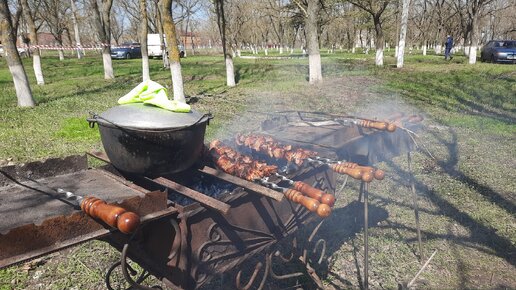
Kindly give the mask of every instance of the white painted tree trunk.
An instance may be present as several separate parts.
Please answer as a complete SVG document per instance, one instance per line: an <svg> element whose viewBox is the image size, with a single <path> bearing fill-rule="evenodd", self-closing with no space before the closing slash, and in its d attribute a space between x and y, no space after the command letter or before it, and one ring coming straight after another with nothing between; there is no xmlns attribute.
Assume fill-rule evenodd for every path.
<svg viewBox="0 0 516 290"><path fill-rule="evenodd" d="M309 83L314 84L322 82L323 79L322 74L320 52L318 37L318 22L317 22L319 14L319 0L308 0L307 15L305 20L306 38L309 56Z"/></svg>
<svg viewBox="0 0 516 290"><path fill-rule="evenodd" d="M77 55L78 59L81 59L83 56L83 51L81 48L81 43L80 39L79 30L78 24L76 16L77 10L74 0L69 0L71 1L72 19L73 24L74 28L75 39L77 47Z"/></svg>
<svg viewBox="0 0 516 290"><path fill-rule="evenodd" d="M279 50L279 54L283 54L284 53L284 49L282 45L280 45Z"/></svg>
<svg viewBox="0 0 516 290"><path fill-rule="evenodd" d="M395 53L394 55L397 59L399 51L399 47L397 44L395 47Z"/></svg>
<svg viewBox="0 0 516 290"><path fill-rule="evenodd" d="M397 68L402 68L404 63L404 53L406 36L408 23L408 16L409 12L410 0L403 0L402 12L400 29L399 44L398 43L399 48L397 56Z"/></svg>
<svg viewBox="0 0 516 290"><path fill-rule="evenodd" d="M475 45L471 45L469 48L469 64L474 64L476 63L477 55L477 47Z"/></svg>
<svg viewBox="0 0 516 290"><path fill-rule="evenodd" d="M435 47L435 53L437 54L441 54L442 52L442 46L441 44L437 44Z"/></svg>
<svg viewBox="0 0 516 290"><path fill-rule="evenodd" d="M149 59L148 55L147 38L148 30L147 23L148 21L146 0L140 0L140 15L141 19L140 28L141 53L142 57L142 77L143 81L150 80ZM186 48L185 51L186 54Z"/></svg>
<svg viewBox="0 0 516 290"><path fill-rule="evenodd" d="M41 66L41 59L39 53L39 49L36 49L33 54L33 66L38 86L39 85L43 85L45 84Z"/></svg>
<svg viewBox="0 0 516 290"><path fill-rule="evenodd" d="M22 11L29 31L29 36L31 40L32 45L38 45L38 39L33 17L30 10L30 7L27 0L20 1L22 7ZM33 52L33 67L36 79L38 85L43 85L45 84L41 65L40 48L35 48Z"/></svg>
<svg viewBox="0 0 516 290"><path fill-rule="evenodd" d="M383 48L378 48L376 49L375 64L378 66L383 66L384 62L384 57Z"/></svg>
<svg viewBox="0 0 516 290"><path fill-rule="evenodd" d="M184 90L182 74L181 66L180 62L171 62L170 65L170 69L172 77L172 81L174 97L174 100L177 101L184 103L186 102L184 94Z"/></svg>
<svg viewBox="0 0 516 290"><path fill-rule="evenodd" d="M59 60L62 61L64 60L64 52L61 48L58 52L59 56Z"/></svg>
<svg viewBox="0 0 516 290"><path fill-rule="evenodd" d="M13 77L13 80L15 87L18 102L18 106L23 107L34 107L35 103L33 99L31 89L24 69L22 65L14 65L8 67Z"/></svg>
<svg viewBox="0 0 516 290"><path fill-rule="evenodd" d="M107 79L114 79L114 73L112 65L112 59L111 61L110 51L109 47L105 47L107 48L104 48L102 54L103 60L104 74L104 78Z"/></svg>
<svg viewBox="0 0 516 290"><path fill-rule="evenodd" d="M354 45L352 48L352 53L355 54L356 52L356 48Z"/></svg>
<svg viewBox="0 0 516 290"><path fill-rule="evenodd" d="M424 40L423 49L423 55L426 56L427 54L427 45L428 47L427 42L427 40Z"/></svg>
<svg viewBox="0 0 516 290"><path fill-rule="evenodd" d="M232 87L233 87L236 85L235 81L235 77L233 59L230 57L226 57L225 61L226 65L226 66L227 86Z"/></svg>
<svg viewBox="0 0 516 290"><path fill-rule="evenodd" d="M309 83L312 84L322 82L322 71L320 54L309 54Z"/></svg>
<svg viewBox="0 0 516 290"><path fill-rule="evenodd" d="M268 54L268 50L266 47L264 51L265 56L269 55Z"/></svg>

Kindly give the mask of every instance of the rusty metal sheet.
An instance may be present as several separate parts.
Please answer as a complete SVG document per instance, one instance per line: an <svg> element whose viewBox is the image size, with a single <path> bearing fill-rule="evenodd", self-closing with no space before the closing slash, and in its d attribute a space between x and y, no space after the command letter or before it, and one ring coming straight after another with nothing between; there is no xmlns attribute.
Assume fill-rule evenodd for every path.
<svg viewBox="0 0 516 290"><path fill-rule="evenodd" d="M73 207L63 202L36 190L14 183L0 188L0 215L3 217L0 220L0 233L5 233L11 229L27 224L33 223L38 224L51 217L62 215L71 215L75 210ZM52 188L61 188L67 191L70 191L78 195L98 197L108 202L112 202L121 201L136 196L144 196L141 192L131 189L124 185L115 181L96 170L82 170L77 172L40 179L38 181ZM11 176L22 183L26 180L21 176Z"/></svg>
<svg viewBox="0 0 516 290"><path fill-rule="evenodd" d="M36 190L22 185L28 175L51 188L61 188L79 195L99 197L110 203L125 201L122 205L127 209L135 212L141 216L150 215L145 219L155 219L162 215L168 214L166 194L162 192L143 194L142 189L125 184L118 177L100 169L87 169L87 161L85 156L71 156L64 158L58 158L18 165L4 167L0 168L0 265L2 267L47 253L90 239L102 236L110 232L103 226L73 207L63 202Z"/></svg>
<svg viewBox="0 0 516 290"><path fill-rule="evenodd" d="M0 268L5 267L28 260L84 242L93 239L98 239L115 231L117 229L107 228L80 211L76 211L72 214L49 218L43 221L40 225L30 224L25 225L12 229L6 234L0 234ZM119 205L141 216L142 225L150 221L176 212L175 208L168 208L166 204L166 193L157 191L159 192L149 192L142 197L138 196L127 199Z"/></svg>

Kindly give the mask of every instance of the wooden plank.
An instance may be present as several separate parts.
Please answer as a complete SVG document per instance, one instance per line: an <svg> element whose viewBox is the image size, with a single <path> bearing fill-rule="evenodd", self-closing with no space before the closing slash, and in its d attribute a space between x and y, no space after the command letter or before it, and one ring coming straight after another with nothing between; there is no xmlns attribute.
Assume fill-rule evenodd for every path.
<svg viewBox="0 0 516 290"><path fill-rule="evenodd" d="M217 170L207 166L206 165L203 169L199 169L200 172L204 173L217 178L224 181L240 186L251 191L252 192L260 194L276 200L278 201L282 201L285 195L281 193L268 188L257 184L234 176Z"/></svg>
<svg viewBox="0 0 516 290"><path fill-rule="evenodd" d="M159 177L154 179L150 179L150 180L175 191L200 203L205 206L209 207L218 211L224 214L227 214L231 206L214 198L211 197L189 188L182 185L166 178L162 177Z"/></svg>

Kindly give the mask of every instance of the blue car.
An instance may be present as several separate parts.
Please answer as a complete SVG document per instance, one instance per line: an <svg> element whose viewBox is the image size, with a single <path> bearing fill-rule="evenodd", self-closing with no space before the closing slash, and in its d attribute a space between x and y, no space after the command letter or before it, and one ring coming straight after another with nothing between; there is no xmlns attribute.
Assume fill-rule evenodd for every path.
<svg viewBox="0 0 516 290"><path fill-rule="evenodd" d="M481 53L480 57L482 62L489 61L495 63L516 63L516 40L491 40L483 47Z"/></svg>
<svg viewBox="0 0 516 290"><path fill-rule="evenodd" d="M111 58L114 59L123 59L140 58L142 57L141 52L141 47L139 43L123 43L121 46L117 47L112 47L111 50Z"/></svg>

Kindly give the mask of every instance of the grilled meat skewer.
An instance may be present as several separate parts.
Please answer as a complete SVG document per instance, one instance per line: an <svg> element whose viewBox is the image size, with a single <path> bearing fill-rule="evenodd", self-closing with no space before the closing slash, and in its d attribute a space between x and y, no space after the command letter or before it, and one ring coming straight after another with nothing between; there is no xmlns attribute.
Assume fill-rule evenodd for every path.
<svg viewBox="0 0 516 290"><path fill-rule="evenodd" d="M311 211L317 211L312 209L315 205L315 208L321 207L317 214L324 217L330 214L329 206L334 205L335 199L333 196L302 182L291 180L277 173L277 167L263 163L257 161L248 156L240 154L227 146L222 146L221 141L215 140L210 145L210 151L212 152L216 165L225 172L250 181L257 181L268 185L274 189L280 189L291 200L297 203L301 203ZM270 176L274 174L284 180L289 181L289 185L293 185L294 189L288 189L277 186L272 187L266 177ZM304 193L312 197L319 197L319 200L312 200L313 198L298 197L297 191L299 194ZM220 154L230 154L233 158L227 157L229 156ZM324 201L322 207L319 201Z"/></svg>
<svg viewBox="0 0 516 290"><path fill-rule="evenodd" d="M269 136L257 135L238 135L236 138L236 144L247 147L259 152L261 152L277 159L284 159L297 165L300 166L306 161L319 164L326 164L334 171L341 174L346 174L354 178L367 182L372 181L373 177L379 180L384 179L384 171L374 169L376 168L365 166L361 166L355 163L338 161L333 161L329 159L318 157L316 152L300 148L295 149L290 145L283 145L278 142Z"/></svg>

